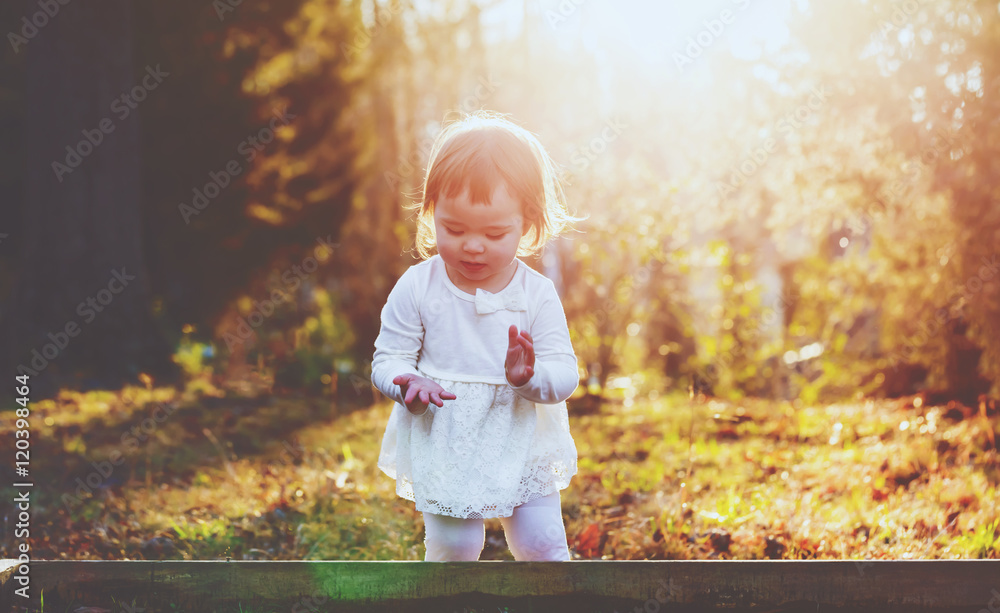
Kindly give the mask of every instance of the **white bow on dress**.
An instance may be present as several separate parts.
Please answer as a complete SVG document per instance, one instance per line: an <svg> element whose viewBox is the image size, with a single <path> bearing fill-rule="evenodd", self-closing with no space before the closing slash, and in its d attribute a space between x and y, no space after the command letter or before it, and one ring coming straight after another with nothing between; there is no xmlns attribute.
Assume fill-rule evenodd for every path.
<svg viewBox="0 0 1000 613"><path fill-rule="evenodd" d="M504 309L514 311L526 311L526 303L523 290L519 287L514 287L500 294L495 294L479 288L476 289L475 300L476 309L478 314L489 314Z"/></svg>

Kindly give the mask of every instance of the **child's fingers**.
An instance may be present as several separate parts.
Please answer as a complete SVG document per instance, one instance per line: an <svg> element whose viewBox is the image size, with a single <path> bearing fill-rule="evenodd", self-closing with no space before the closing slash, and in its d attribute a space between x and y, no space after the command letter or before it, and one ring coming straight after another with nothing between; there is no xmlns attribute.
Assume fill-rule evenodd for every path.
<svg viewBox="0 0 1000 613"><path fill-rule="evenodd" d="M429 395L427 391L423 390L421 390L419 394L419 395L421 402L425 403L425 404L429 402Z"/></svg>
<svg viewBox="0 0 1000 613"><path fill-rule="evenodd" d="M522 362L526 368L531 368L535 360L535 355L533 349L533 345L529 342L523 339L522 338L523 353L522 358Z"/></svg>

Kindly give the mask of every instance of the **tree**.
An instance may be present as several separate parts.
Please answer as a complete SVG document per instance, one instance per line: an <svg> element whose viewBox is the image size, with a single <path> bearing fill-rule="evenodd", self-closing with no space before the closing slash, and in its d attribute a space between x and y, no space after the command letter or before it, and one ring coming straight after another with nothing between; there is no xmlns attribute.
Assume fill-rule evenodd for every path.
<svg viewBox="0 0 1000 613"><path fill-rule="evenodd" d="M136 107L138 98L158 86L166 76L155 67L138 76L133 72L131 40L133 36L131 3L125 0L64 5L26 44L25 145L26 174L16 278L3 322L5 373L30 373L33 395L49 395L75 372L109 386L132 380L141 372L171 376L174 372L165 343L155 328L150 311L150 281L144 260L141 214L141 176L139 116ZM29 15L35 4L24 3Z"/></svg>
<svg viewBox="0 0 1000 613"><path fill-rule="evenodd" d="M824 131L810 133L817 154L803 162L802 175L812 174L808 191L824 205L809 211L813 218L832 221L835 232L844 227L847 240L861 239L864 249L852 257L853 266L840 266L836 282L859 298L846 302L834 291L842 324L824 339L828 347L848 345L835 339L855 327L854 318L877 304L882 352L880 363L888 373L918 365L928 368L927 385L962 393L967 402L989 386L979 374L1000 386L1000 347L993 341L1000 332L1000 280L993 268L1000 241L1000 208L996 205L995 172L1000 125L996 92L1000 27L995 3L961 0L933 3L900 3L886 1L811 6L794 29L820 80L836 93L823 114ZM817 269L810 284L833 282Z"/></svg>

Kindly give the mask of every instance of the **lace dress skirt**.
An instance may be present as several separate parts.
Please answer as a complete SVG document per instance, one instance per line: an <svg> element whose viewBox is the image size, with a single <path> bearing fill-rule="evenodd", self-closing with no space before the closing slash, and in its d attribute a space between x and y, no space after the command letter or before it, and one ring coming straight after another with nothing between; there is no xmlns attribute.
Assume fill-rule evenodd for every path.
<svg viewBox="0 0 1000 613"><path fill-rule="evenodd" d="M569 429L566 403L537 404L520 396L506 384L460 382L424 375L457 396L456 400L444 400L442 408L430 403L425 414L414 416L398 402L394 406L384 433L378 463L379 469L396 480L397 495L415 502L416 510L460 518L486 518L509 517L516 506L566 488L577 469L577 451Z"/></svg>

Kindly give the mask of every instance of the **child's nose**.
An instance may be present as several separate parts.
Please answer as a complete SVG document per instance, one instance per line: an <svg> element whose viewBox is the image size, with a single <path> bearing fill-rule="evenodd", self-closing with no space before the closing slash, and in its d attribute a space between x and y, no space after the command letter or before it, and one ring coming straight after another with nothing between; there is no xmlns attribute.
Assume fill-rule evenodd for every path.
<svg viewBox="0 0 1000 613"><path fill-rule="evenodd" d="M472 253L479 253L485 249L481 240L477 238L470 238L465 241L464 247L465 251Z"/></svg>

